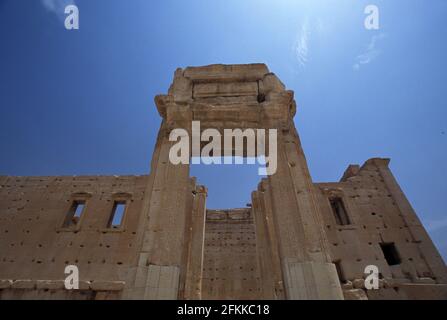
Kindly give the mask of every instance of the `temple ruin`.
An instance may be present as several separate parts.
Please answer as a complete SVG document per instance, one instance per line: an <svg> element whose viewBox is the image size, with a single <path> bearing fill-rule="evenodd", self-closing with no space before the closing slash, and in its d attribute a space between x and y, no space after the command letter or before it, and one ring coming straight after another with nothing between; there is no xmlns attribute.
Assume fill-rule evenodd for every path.
<svg viewBox="0 0 447 320"><path fill-rule="evenodd" d="M72 176L30 177L0 176L0 299L447 299L447 270L445 264L389 168L389 159L371 158L362 165L349 165L339 182L313 183L293 120L296 112L294 96L264 64L244 65L215 65L178 69L167 94L156 96L155 102L162 120L148 176ZM190 165L170 163L168 155L173 142L168 140L172 128L183 128L190 133L192 121L198 120L203 128L243 128L278 129L276 173L261 179L257 189L251 193L251 207L210 210L206 207L207 189L189 174ZM79 269L79 290L67 290L64 285L66 265L76 265ZM373 264L380 270L379 289L365 288L365 268ZM122 218L115 222L115 215L118 209L123 210Z"/></svg>

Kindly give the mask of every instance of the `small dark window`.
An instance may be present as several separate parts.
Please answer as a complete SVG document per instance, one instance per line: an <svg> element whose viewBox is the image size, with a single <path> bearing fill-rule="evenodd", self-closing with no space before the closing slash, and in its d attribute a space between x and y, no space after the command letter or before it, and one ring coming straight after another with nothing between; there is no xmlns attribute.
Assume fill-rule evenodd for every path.
<svg viewBox="0 0 447 320"><path fill-rule="evenodd" d="M115 201L114 204L110 218L108 223L108 227L111 228L118 228L121 226L123 219L126 207L126 202L124 201Z"/></svg>
<svg viewBox="0 0 447 320"><path fill-rule="evenodd" d="M401 263L401 260L394 243L381 243L380 245L384 255L386 262L387 260L388 265L397 265Z"/></svg>
<svg viewBox="0 0 447 320"><path fill-rule="evenodd" d="M65 219L63 227L67 227L76 226L79 222L84 210L85 205L85 201L83 200L75 200L77 201L73 201L72 205Z"/></svg>
<svg viewBox="0 0 447 320"><path fill-rule="evenodd" d="M351 224L350 220L347 214L345 207L341 198L338 197L329 199L331 207L338 225L347 225Z"/></svg>
<svg viewBox="0 0 447 320"><path fill-rule="evenodd" d="M339 260L335 261L334 262L336 269L338 277L341 283L346 283L346 279L343 272L341 265L341 261Z"/></svg>

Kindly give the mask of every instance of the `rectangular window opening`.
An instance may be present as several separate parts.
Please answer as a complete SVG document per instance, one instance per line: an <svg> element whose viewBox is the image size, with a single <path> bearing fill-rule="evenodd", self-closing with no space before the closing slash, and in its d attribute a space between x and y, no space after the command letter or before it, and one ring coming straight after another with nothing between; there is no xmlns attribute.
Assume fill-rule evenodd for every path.
<svg viewBox="0 0 447 320"><path fill-rule="evenodd" d="M109 228L119 228L122 224L123 219L126 207L126 202L124 201L115 201L108 225Z"/></svg>
<svg viewBox="0 0 447 320"><path fill-rule="evenodd" d="M78 225L79 222L84 210L85 206L85 201L83 200L74 200L72 204L64 222L64 227L69 227Z"/></svg>
<svg viewBox="0 0 447 320"><path fill-rule="evenodd" d="M329 199L331 206L333 212L336 220L337 225L347 225L351 224L349 217L346 210L343 202L341 198L337 197Z"/></svg>
<svg viewBox="0 0 447 320"><path fill-rule="evenodd" d="M401 263L401 260L395 245L394 243L381 243L380 246L384 255L386 262L387 260L388 265L397 265Z"/></svg>

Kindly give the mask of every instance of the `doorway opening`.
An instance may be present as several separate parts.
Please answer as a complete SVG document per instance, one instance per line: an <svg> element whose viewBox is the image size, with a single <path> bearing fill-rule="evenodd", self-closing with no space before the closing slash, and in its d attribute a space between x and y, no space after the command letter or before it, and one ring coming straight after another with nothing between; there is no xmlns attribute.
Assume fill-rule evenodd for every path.
<svg viewBox="0 0 447 320"><path fill-rule="evenodd" d="M237 157L221 157L220 164L205 164L203 163L190 165L190 176L196 176L198 184L206 186L208 190L208 196L206 202L207 209L243 208L251 206L251 193L256 190L259 183L264 176L258 174L258 168L261 167L257 159ZM231 159L231 164L223 164L226 158L228 163ZM242 164L236 164L236 161L243 162ZM255 163L253 164L246 163L250 161Z"/></svg>

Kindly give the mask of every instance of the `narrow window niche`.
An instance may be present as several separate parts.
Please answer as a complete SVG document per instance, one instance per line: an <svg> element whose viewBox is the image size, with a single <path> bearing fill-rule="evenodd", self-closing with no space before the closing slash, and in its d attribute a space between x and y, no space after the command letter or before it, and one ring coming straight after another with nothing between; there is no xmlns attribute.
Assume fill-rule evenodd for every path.
<svg viewBox="0 0 447 320"><path fill-rule="evenodd" d="M334 197L329 199L330 204L337 224L340 225L350 225L351 223L344 204L343 201L340 197Z"/></svg>
<svg viewBox="0 0 447 320"><path fill-rule="evenodd" d="M64 228L69 228L79 226L81 217L82 217L85 208L86 202L85 200L74 200L73 199L72 204L66 216L63 225Z"/></svg>
<svg viewBox="0 0 447 320"><path fill-rule="evenodd" d="M387 261L388 265L392 266L393 265L398 265L401 263L401 259L396 247L394 243L381 243L380 246L381 248L386 261Z"/></svg>
<svg viewBox="0 0 447 320"><path fill-rule="evenodd" d="M122 227L123 222L127 204L126 201L122 200L115 200L114 203L110 216L107 227L111 229L118 229Z"/></svg>

